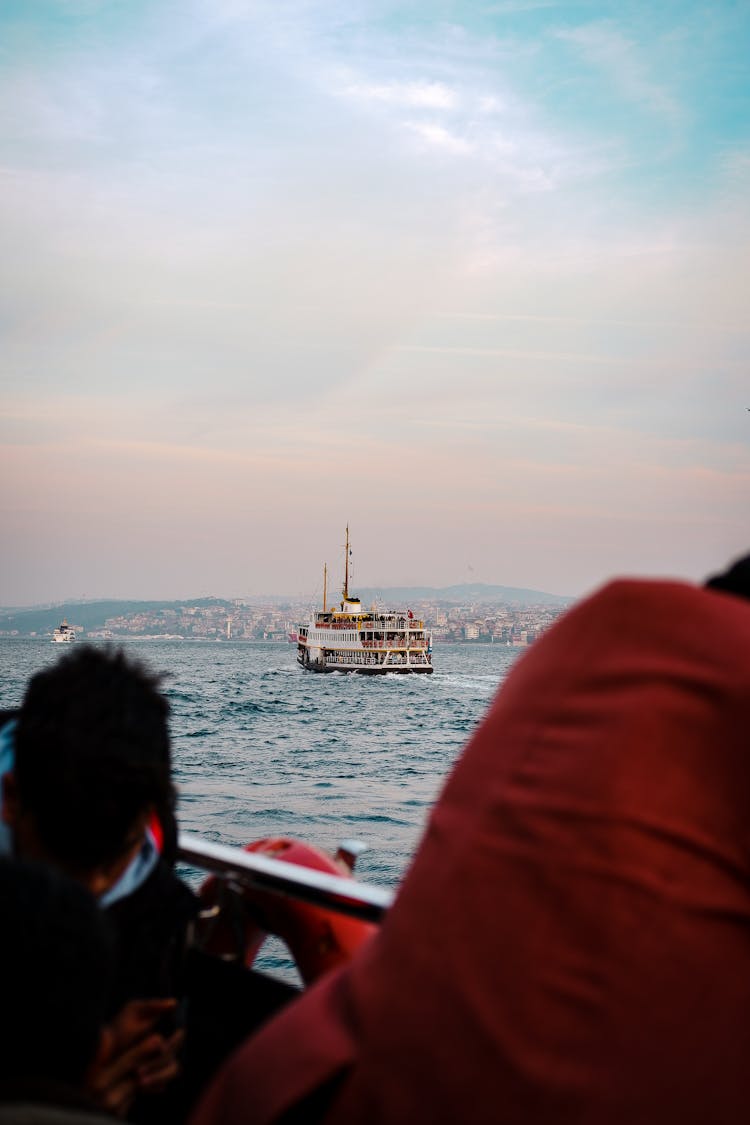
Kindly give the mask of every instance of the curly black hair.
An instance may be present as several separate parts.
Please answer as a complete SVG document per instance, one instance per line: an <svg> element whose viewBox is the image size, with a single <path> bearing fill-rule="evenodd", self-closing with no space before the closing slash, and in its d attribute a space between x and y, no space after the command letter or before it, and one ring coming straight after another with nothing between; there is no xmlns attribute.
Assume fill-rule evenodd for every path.
<svg viewBox="0 0 750 1125"><path fill-rule="evenodd" d="M704 584L709 588L750 599L750 554L735 561L725 572L710 577Z"/></svg>
<svg viewBox="0 0 750 1125"><path fill-rule="evenodd" d="M111 862L120 857L140 816L153 807L169 835L173 835L175 794L172 782L168 721L169 705L159 690L160 679L119 650L83 645L31 679L17 717L15 773L19 803L33 816L36 832L47 853L71 870L86 872Z"/></svg>

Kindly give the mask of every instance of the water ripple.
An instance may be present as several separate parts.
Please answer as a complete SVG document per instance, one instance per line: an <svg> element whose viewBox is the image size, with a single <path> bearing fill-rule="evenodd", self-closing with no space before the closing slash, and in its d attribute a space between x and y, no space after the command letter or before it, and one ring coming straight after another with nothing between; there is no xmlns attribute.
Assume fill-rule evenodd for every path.
<svg viewBox="0 0 750 1125"><path fill-rule="evenodd" d="M370 678L341 674L318 676L299 670L292 646L233 643L209 646L184 642L129 642L125 648L155 670L169 674L163 686L170 703L176 781L180 795L179 814L182 827L215 841L237 845L268 836L291 835L334 850L342 839L356 834L370 845L357 864L360 877L394 886L402 876L421 835L429 811L463 745L483 715L516 654L501 646L437 646L435 653L436 672L430 677L391 675ZM2 639L0 643L0 707L18 706L29 675L61 656L49 642Z"/></svg>

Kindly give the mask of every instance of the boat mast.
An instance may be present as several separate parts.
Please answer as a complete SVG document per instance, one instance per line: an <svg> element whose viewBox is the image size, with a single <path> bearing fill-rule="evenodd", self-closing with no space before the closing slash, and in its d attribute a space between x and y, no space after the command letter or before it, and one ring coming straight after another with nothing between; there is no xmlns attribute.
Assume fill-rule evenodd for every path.
<svg viewBox="0 0 750 1125"><path fill-rule="evenodd" d="M327 611L326 600L327 602L327 564L324 564L323 587L323 613L325 614Z"/></svg>
<svg viewBox="0 0 750 1125"><path fill-rule="evenodd" d="M344 599L348 600L349 596L348 590L349 568L348 562L349 558L349 533L348 522L346 528L345 564L345 580L343 593Z"/></svg>

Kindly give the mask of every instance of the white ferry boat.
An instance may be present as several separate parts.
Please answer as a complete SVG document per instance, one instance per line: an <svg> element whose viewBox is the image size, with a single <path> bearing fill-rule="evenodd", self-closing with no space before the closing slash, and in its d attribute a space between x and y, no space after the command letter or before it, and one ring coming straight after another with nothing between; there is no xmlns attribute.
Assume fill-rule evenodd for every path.
<svg viewBox="0 0 750 1125"><path fill-rule="evenodd" d="M414 617L413 612L382 611L374 607L368 611L363 609L360 599L349 594L349 530L347 525L346 535L345 575L341 601L335 610L326 607L326 568L324 575L323 610L315 613L309 622L298 627L297 662L305 669L318 672L354 672L366 674L411 673L432 674L432 635L426 631L424 621Z"/></svg>
<svg viewBox="0 0 750 1125"><path fill-rule="evenodd" d="M53 643L71 643L75 641L75 629L68 624L66 620L64 620L54 631L52 637Z"/></svg>

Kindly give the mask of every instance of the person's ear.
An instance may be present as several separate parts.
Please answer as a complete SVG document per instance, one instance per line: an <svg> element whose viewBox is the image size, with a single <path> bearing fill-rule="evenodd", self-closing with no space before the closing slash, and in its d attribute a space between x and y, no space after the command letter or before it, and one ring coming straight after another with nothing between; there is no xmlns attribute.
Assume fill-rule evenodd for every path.
<svg viewBox="0 0 750 1125"><path fill-rule="evenodd" d="M0 811L0 815L4 823L12 828L16 826L18 818L18 798L17 783L13 771L9 771L2 778L2 801Z"/></svg>
<svg viewBox="0 0 750 1125"><path fill-rule="evenodd" d="M100 898L116 884L138 854L143 844L143 833L145 829L145 819L143 824L139 823L138 834L114 860L89 870L82 880L94 897Z"/></svg>

